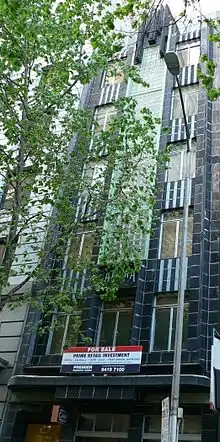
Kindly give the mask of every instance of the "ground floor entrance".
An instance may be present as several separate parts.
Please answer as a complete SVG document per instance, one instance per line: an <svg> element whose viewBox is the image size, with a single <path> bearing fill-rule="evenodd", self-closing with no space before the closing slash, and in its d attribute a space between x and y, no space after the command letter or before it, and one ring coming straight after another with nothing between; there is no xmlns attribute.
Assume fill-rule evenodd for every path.
<svg viewBox="0 0 220 442"><path fill-rule="evenodd" d="M60 442L60 425L58 424L28 424L27 429L26 435L25 442Z"/></svg>
<svg viewBox="0 0 220 442"><path fill-rule="evenodd" d="M47 403L34 402L30 394L30 402L25 401L9 404L5 421L4 432L1 437L1 442L47 442L161 442L161 401L168 393L158 392L148 394L137 401L113 400L80 400L72 398L57 401L55 404L48 401ZM179 442L219 442L220 418L209 410L208 402L209 396L187 392L182 397L182 404L184 415L179 434ZM65 423L53 422L54 417L53 412L54 407L59 407L66 411L67 419Z"/></svg>

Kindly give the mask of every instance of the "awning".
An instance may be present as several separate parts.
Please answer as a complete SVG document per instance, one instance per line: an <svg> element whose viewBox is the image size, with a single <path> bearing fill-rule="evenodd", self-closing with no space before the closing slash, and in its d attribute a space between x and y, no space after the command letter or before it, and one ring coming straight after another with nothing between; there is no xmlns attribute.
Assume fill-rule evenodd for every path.
<svg viewBox="0 0 220 442"><path fill-rule="evenodd" d="M11 389L20 390L24 388L31 388L52 387L56 388L60 387L87 386L96 387L94 386L111 387L115 386L126 387L170 387L172 382L172 375L145 375L111 376L79 375L63 376L17 375L13 376L9 379L8 386ZM210 379L206 376L190 374L183 374L181 377L181 386L189 386L209 388L210 384Z"/></svg>
<svg viewBox="0 0 220 442"><path fill-rule="evenodd" d="M2 358L0 358L0 369L4 369L4 368L8 367L9 363L8 361Z"/></svg>

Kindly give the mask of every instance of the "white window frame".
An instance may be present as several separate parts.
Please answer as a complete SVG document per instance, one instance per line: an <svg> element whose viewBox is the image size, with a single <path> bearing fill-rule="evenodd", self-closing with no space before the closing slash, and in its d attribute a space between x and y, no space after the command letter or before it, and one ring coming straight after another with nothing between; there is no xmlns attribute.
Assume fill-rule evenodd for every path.
<svg viewBox="0 0 220 442"><path fill-rule="evenodd" d="M100 162L92 163L87 165L85 169L85 174L88 174L89 176L89 172L92 171L91 177L91 181L90 185L92 186L96 184L97 182L98 181L103 183L104 185L104 181L103 176L105 172L107 166L105 161L101 161L100 159Z"/></svg>
<svg viewBox="0 0 220 442"><path fill-rule="evenodd" d="M159 242L158 255L158 259L165 259L174 258L178 258L181 256L179 255L178 254L178 243L180 227L181 222L183 222L183 215L181 218L177 218L179 217L173 219L173 223L175 220L176 225L175 236L174 248L174 252L173 256L167 257L163 257L162 254L163 234L164 228L164 224L167 222L172 222L172 220L164 221L164 214L167 212L163 212L161 216L160 235ZM189 218L193 217L193 209L191 212L189 209ZM178 210L182 210L184 209L180 208L176 211L178 212ZM187 240L187 244L188 246L188 242Z"/></svg>
<svg viewBox="0 0 220 442"><path fill-rule="evenodd" d="M170 157L175 156L177 152L180 156L180 162L179 175L178 180L174 180L176 181L186 179L187 177L194 178L196 170L194 169L192 172L191 163L192 165L192 161L194 154L196 157L196 146L197 146L196 142L192 142L191 150L188 154L187 151L187 146L185 142L178 142L173 145L173 148L170 153ZM169 172L173 169L169 167L171 162L167 162L166 165L167 169L165 173L165 182L173 182L173 180L168 180L169 176ZM190 169L189 174L184 175L184 159L186 164L186 162L187 158L190 165Z"/></svg>
<svg viewBox="0 0 220 442"><path fill-rule="evenodd" d="M53 335L56 330L52 329L50 329L49 335L46 348L45 355L58 355L62 354L65 344L68 331L69 323L71 317L76 316L81 316L82 311L77 311L77 312L70 314L59 312L61 313L55 313L53 314L51 324L56 320L57 316L66 316L66 320L64 328L63 336L60 353L51 353L51 348L53 339Z"/></svg>
<svg viewBox="0 0 220 442"><path fill-rule="evenodd" d="M78 257L80 258L82 255L84 245L85 241L87 235L90 234L94 233L95 229L90 229L79 233L76 233L76 236L79 235L81 236L79 250Z"/></svg>
<svg viewBox="0 0 220 442"><path fill-rule="evenodd" d="M175 94L179 94L178 88L174 88L173 91L172 95L171 108L171 119L177 119L182 118L183 120L183 116L181 117L174 117L174 100ZM186 90L190 90L190 88L195 90L198 89L198 93L199 95L199 87L197 83L192 85L187 85L181 86L181 90L183 91ZM188 97L188 95L184 95L183 93L183 98L184 106L186 114L186 118L187 117L194 115L198 115L196 111L196 114L188 115L187 110L187 106L186 101ZM198 96L197 97L197 109L198 111ZM178 95L178 97L180 101L180 97Z"/></svg>
<svg viewBox="0 0 220 442"><path fill-rule="evenodd" d="M0 250L1 248L0 253L0 265L3 262L5 254L6 242L6 238L2 237L4 238L0 238Z"/></svg>
<svg viewBox="0 0 220 442"><path fill-rule="evenodd" d="M133 302L131 306L132 307L123 307L117 306L115 309L114 307L110 308L104 308L104 303L102 306L99 319L97 336L96 341L96 346L99 346L100 344L102 328L103 318L104 314L110 312L114 312L115 314L115 320L113 336L113 340L111 346L115 346L116 344L117 338L117 334L119 321L120 313L123 312L132 312L133 308Z"/></svg>
<svg viewBox="0 0 220 442"><path fill-rule="evenodd" d="M96 118L103 115L100 114L99 116L99 110L102 109L106 109L103 116L104 118L104 122L102 130L105 131L107 124L109 115L110 117L114 117L116 115L117 111L117 109L111 104L106 104L108 105L103 105L96 107L95 114L95 119L98 119Z"/></svg>
<svg viewBox="0 0 220 442"><path fill-rule="evenodd" d="M110 82L111 83L107 82L108 72L110 71L110 67L112 64L112 66L117 63L117 59L116 61L109 62L108 68L104 71L102 78L101 84L101 88L106 87L112 86L116 84L117 85L123 83L124 79L124 74L122 70L121 72L122 77L121 81L116 81L117 75L111 75L112 81Z"/></svg>
<svg viewBox="0 0 220 442"><path fill-rule="evenodd" d="M195 47L201 47L200 40L195 40L197 41L182 42L177 44L176 48L176 52L178 56L178 52L182 50L187 50L187 64L183 66L181 66L181 68L185 66L197 66L198 62L199 63L199 58L197 63L195 64L190 63L190 50ZM180 61L181 63L181 60Z"/></svg>
<svg viewBox="0 0 220 442"><path fill-rule="evenodd" d="M111 104L104 104L106 105L101 105L96 107L94 117L95 121L99 122L98 121L98 117L101 116L105 117L104 118L103 128L100 130L105 131L107 124L109 115L110 117L114 117L117 113L117 109ZM101 157L107 155L107 153L104 148L101 154L100 152L100 155ZM92 129L92 133L94 134L96 133L96 129L95 124L93 124ZM93 140L91 140L89 150L91 151L93 148ZM104 111L105 109L105 112L103 112L103 115L99 115L100 109Z"/></svg>
<svg viewBox="0 0 220 442"><path fill-rule="evenodd" d="M81 223L83 229L84 226L85 230L80 232L80 231L75 233L75 235L81 235L81 239L79 249L78 258L80 258L82 254L85 237L88 234L92 233L97 234L98 230L95 219L89 222L94 223L94 228L93 230L91 226L90 229L86 229L86 223ZM77 271L75 275L75 283L73 287L73 293L76 293L78 286L79 278L81 274L82 276L80 292L81 296L83 294L83 290L86 277L86 268L81 272ZM74 270L71 270L70 274L69 281L72 281ZM94 241L93 248L95 245L95 239L94 237ZM78 214L79 212L79 203L78 205ZM71 244L70 247L71 249Z"/></svg>
<svg viewBox="0 0 220 442"><path fill-rule="evenodd" d="M74 233L73 239L73 241L75 237L80 236L80 242L79 246L78 253L77 257L80 258L82 254L84 244L86 236L86 235L94 233L97 231L95 221L94 224L94 230L92 227L88 228L87 227L85 222L85 225L82 221L82 230L81 232L79 228L79 231ZM69 248L69 252L71 255L71 242Z"/></svg>
<svg viewBox="0 0 220 442"><path fill-rule="evenodd" d="M95 163L86 164L83 168L82 179L86 179L86 176L88 176L88 187L96 186L96 182L100 184L100 188L104 189L105 181L105 173L107 166L106 162L102 160L102 162L100 157L100 161ZM95 221L96 217L96 214L92 215L91 216L89 212L92 207L90 206L90 202L87 206L88 198L88 191L86 190L82 192L82 193L78 200L78 205L76 213L76 219L78 218L80 210L82 213L82 217L86 217L87 214L90 218L89 221ZM90 171L92 171L91 176L89 176Z"/></svg>
<svg viewBox="0 0 220 442"><path fill-rule="evenodd" d="M176 303L170 304L169 303L159 306L163 309L164 308L170 307L169 328L168 342L167 349L159 350L154 350L155 333L156 325L156 320L157 300L157 296L154 296L153 308L152 317L151 327L150 342L150 353L154 352L155 351L171 351L175 350L171 348L172 334L173 326L172 328L173 322L173 317L174 309L177 309L178 300L178 296L176 294L176 298L174 294L174 296L176 301ZM185 302L184 305L184 309L189 306L189 302ZM166 295L169 295L168 291Z"/></svg>
<svg viewBox="0 0 220 442"><path fill-rule="evenodd" d="M166 222L164 219L164 213L162 213L161 220L160 239L159 250L158 259L168 259L162 257L162 249L163 239L164 225ZM179 228L180 220L176 219L177 220L174 220L176 224L175 234L174 253L170 258L177 258L178 246ZM173 222L171 221L166 221L168 222Z"/></svg>

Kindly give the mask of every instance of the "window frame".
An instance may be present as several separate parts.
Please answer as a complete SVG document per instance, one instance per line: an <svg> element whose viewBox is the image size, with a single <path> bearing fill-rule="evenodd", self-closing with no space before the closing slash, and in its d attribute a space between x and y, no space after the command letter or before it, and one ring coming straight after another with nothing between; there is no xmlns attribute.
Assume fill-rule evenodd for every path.
<svg viewBox="0 0 220 442"><path fill-rule="evenodd" d="M97 414L93 413L81 413L78 418L77 423L76 430L74 436L74 441L75 441L77 437L102 438L114 438L127 439L129 429L130 421L130 415L128 414L123 413L117 414L111 413L113 414L107 413L101 413ZM110 430L102 431L96 430L96 417L102 415L103 415L111 417L111 423ZM128 416L128 427L127 431L113 431L114 425L114 417L117 416ZM83 415L89 415L94 418L93 423L93 428L90 430L78 430L79 426L80 418Z"/></svg>
<svg viewBox="0 0 220 442"><path fill-rule="evenodd" d="M197 115L198 111L198 103L199 87L198 83L194 83L196 84L193 84L181 86L181 91L190 91L190 88L196 90L197 90L197 109L196 113L192 114L188 114L187 111L187 105L186 101L188 97L190 94L191 93L187 94L182 93L184 105L186 116L187 118L193 116L193 115ZM174 103L176 93L177 95L177 96L181 106L181 105L178 87L174 87L176 88L173 88L171 104L171 120L182 119L183 119L183 115L179 117L175 117L174 114ZM182 111L182 107L181 107L181 111Z"/></svg>
<svg viewBox="0 0 220 442"><path fill-rule="evenodd" d="M66 316L66 318L63 335L60 353L55 353L50 351L52 346L53 338L54 333L58 330L50 328L49 334L46 347L45 354L46 356L51 355L62 355L67 337L69 324L71 317L75 316L77 317L82 316L82 311L76 311L76 312L68 314L68 313L59 312L55 312L52 317L51 324L52 325L55 320L56 320L57 316ZM60 330L62 330L62 327L60 327Z"/></svg>
<svg viewBox="0 0 220 442"><path fill-rule="evenodd" d="M198 40L177 43L176 48L176 52L179 59L178 51L179 52L181 52L181 50L187 50L187 63L180 67L182 68L188 66L197 66L199 62L199 58L198 57L198 61L195 65L195 63L190 63L191 59L190 61L190 51L192 48L199 47L201 53L201 46L199 38ZM180 64L181 66L181 61L179 58Z"/></svg>
<svg viewBox="0 0 220 442"><path fill-rule="evenodd" d="M14 204L15 200L15 187L12 182L6 182L4 186L2 194L1 201L0 209L3 211L7 212L13 209Z"/></svg>
<svg viewBox="0 0 220 442"><path fill-rule="evenodd" d="M110 61L106 70L104 71L101 82L101 88L108 87L115 85L118 85L123 83L124 79L124 74L123 70L117 74L116 72L116 75L109 75L109 72L111 69L112 66L114 69L114 64L117 65L117 60L112 60L114 61ZM121 79L120 81L116 81L117 77L119 77L119 75ZM113 80L112 81L108 82L108 77ZM116 67L117 69L117 66Z"/></svg>
<svg viewBox="0 0 220 442"><path fill-rule="evenodd" d="M169 174L171 173L172 169L170 166L169 168L170 162L167 162L166 165L167 168L165 172L165 177L164 181L168 183L186 179L188 177L191 179L195 177L196 171L196 156L197 144L195 140L193 143L192 141L191 151L187 153L187 146L186 142L178 142L172 143L172 144L174 148L170 153L170 158L178 155L175 154L179 153L180 155L180 159L179 176L177 180L170 180L169 178ZM188 174L183 172L187 172L186 162L187 158L190 165L190 173ZM191 164L195 165L195 167L193 171L192 169ZM182 146L183 148L180 147Z"/></svg>
<svg viewBox="0 0 220 442"><path fill-rule="evenodd" d="M161 432L155 432L145 431L145 422L155 415L150 414L152 415L145 415L144 418L143 431L142 442L146 440L148 441L155 440L156 442L160 442L161 440ZM181 441L195 442L194 441L202 442L202 422L200 422L201 424L201 429L200 433L184 433L184 425L183 427L183 431L179 431L179 435L178 440ZM188 414L184 417L183 421L184 423L185 418L190 416L191 417L192 416ZM193 417L201 417L197 414L194 414ZM157 418L158 416L161 421L161 416L157 414Z"/></svg>
<svg viewBox="0 0 220 442"><path fill-rule="evenodd" d="M180 255L178 254L179 244L179 234L181 226L181 224L183 221L183 208L181 207L176 210L175 208L170 210L169 209L162 212L161 216L160 229L159 245L158 252L158 259L167 259L180 258ZM174 252L172 256L167 257L163 257L162 254L163 244L164 224L167 223L172 222L171 220L165 221L164 220L164 215L167 213L177 213L177 216L180 211L182 212L182 217L172 219L176 222L175 234L174 251ZM189 206L188 223L187 230L189 226L189 219L193 218L192 219L192 223L193 225L193 221L194 213L193 208ZM188 236L187 234L187 247L188 245ZM190 256L192 255L186 255L188 256L186 257Z"/></svg>
<svg viewBox="0 0 220 442"><path fill-rule="evenodd" d="M93 135L97 134L102 131L105 131L107 125L109 114L112 118L113 117L117 114L117 110L113 104L109 103L110 104L104 104L96 106L94 113L94 119L96 123L98 122L98 118L96 118L101 116L103 115L98 115L101 108L101 110L107 109L105 110L107 111L103 112L104 123L101 129L102 130L97 130L98 128L97 129L94 123L93 124L91 129L93 134ZM106 157L108 153L107 152L104 146L103 149L99 154L100 157ZM89 148L90 152L93 150L93 139L91 139Z"/></svg>
<svg viewBox="0 0 220 442"><path fill-rule="evenodd" d="M2 246L2 250L0 250L0 261L0 265L2 264L4 259L6 246L6 238L2 237L1 239L0 237L0 249L1 249Z"/></svg>
<svg viewBox="0 0 220 442"><path fill-rule="evenodd" d="M117 337L119 320L121 311L122 312L133 312L133 300L131 299L128 300L131 301L131 307L124 307L116 306L114 309L114 306L113 306L109 308L104 308L105 304L103 302L101 309L99 318L97 334L96 341L96 346L100 346L100 342L101 338L102 330L103 319L105 312L115 312L115 318L114 327L113 338L111 346L116 346Z"/></svg>
<svg viewBox="0 0 220 442"><path fill-rule="evenodd" d="M93 250L95 246L96 237L97 231L97 225L95 220L93 221L89 221L89 223L91 222L94 226L94 228L90 227L88 227L86 222L81 221L82 226L80 230L80 227L79 230L75 232L72 238L72 240L70 244L70 255L74 245L74 240L77 240L77 237L79 237L78 252L76 256L77 259L80 259L83 253L84 243L85 245L86 236L89 235L93 234L93 242L91 254L91 259L93 256Z"/></svg>
<svg viewBox="0 0 220 442"><path fill-rule="evenodd" d="M83 249L86 242L86 239L87 235L94 234L95 234L95 229L85 229L84 231L76 234L76 235L80 236L80 242L78 254L78 256L80 259L83 254ZM92 250L94 246L93 244L92 248ZM94 240L95 242L95 239ZM92 252L91 253L92 255Z"/></svg>
<svg viewBox="0 0 220 442"><path fill-rule="evenodd" d="M174 351L174 348L171 347L172 340L173 320L174 313L174 309L177 309L178 301L178 293L172 292L172 295L168 292L166 292L167 296L171 295L175 297L176 303L169 304L169 303L165 304L165 303L158 307L165 308L170 307L171 311L170 310L169 321L169 331L168 336L167 349L159 350L154 350L155 337L156 323L157 300L158 296L160 296L160 292L154 296L153 307L151 326L150 341L150 347L149 351L150 353L158 351L165 352L169 351ZM185 308L189 308L189 297L185 296L184 306L184 310L185 312ZM164 296L164 299L166 299L166 296ZM183 347L182 350L186 350ZM174 330L174 335L175 333L175 328Z"/></svg>
<svg viewBox="0 0 220 442"><path fill-rule="evenodd" d="M103 126L101 130L105 131L107 124L109 115L114 117L117 113L117 110L114 105L110 104L106 104L98 106L95 109L94 118L96 122L98 122L97 117L102 117L102 115L99 115L99 110L106 109L105 113L104 111L103 114L104 122ZM96 129L94 125L93 127L94 133L96 133Z"/></svg>
<svg viewBox="0 0 220 442"><path fill-rule="evenodd" d="M88 189L98 184L99 188L99 192L101 192L105 189L107 164L104 158L102 156L99 161L89 163L84 165L82 175L83 179L87 180L85 190L81 194L78 200L78 204L76 216L76 220L78 218L80 211L82 218L81 222L84 223L87 221L96 221L98 214L97 210L94 211L94 207L92 207L93 202L89 200L89 194Z"/></svg>

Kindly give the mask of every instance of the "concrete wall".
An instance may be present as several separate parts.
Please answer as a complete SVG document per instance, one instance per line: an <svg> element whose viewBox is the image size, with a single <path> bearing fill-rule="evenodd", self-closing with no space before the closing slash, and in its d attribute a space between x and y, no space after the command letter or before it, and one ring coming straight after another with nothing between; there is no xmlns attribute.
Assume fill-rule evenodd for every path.
<svg viewBox="0 0 220 442"><path fill-rule="evenodd" d="M25 272L28 272L35 268L38 263L39 257L38 253L44 245L46 231L49 219L52 209L51 205L47 204L41 205L40 201L33 192L31 192L29 204L29 213L31 217L40 212L43 216L36 222L28 222L27 228L23 229L16 251L15 258L12 267L13 274L9 277L9 286L5 290L6 293L11 288L15 287L25 279ZM7 383L16 366L17 355L20 348L20 341L23 334L23 329L25 324L28 305L23 305L11 311L6 305L1 313L0 311L0 357L9 363L8 365L0 371L0 424L4 412L5 404L10 394L7 389ZM0 212L0 238L6 236L8 231L10 218L2 209ZM30 293L33 281L31 278L28 283L23 286L19 291L21 293ZM0 168L0 200L4 189L5 181L2 175L4 171ZM3 145L7 143L7 139L5 138L0 125L0 144ZM83 88L79 85L75 88L75 93L80 97ZM27 234L32 235L32 239L27 240ZM57 132L61 129L60 125L57 125ZM78 108L79 101L75 104ZM13 149L13 145L9 148Z"/></svg>
<svg viewBox="0 0 220 442"><path fill-rule="evenodd" d="M164 60L160 57L159 50L159 46L153 46L145 49L143 53L143 56L139 71L142 78L145 81L149 84L149 88L144 88L142 85L134 83L131 85L130 94L133 97L137 100L138 106L140 109L145 106L149 108L156 117L162 118L163 104L165 83L166 77L166 68Z"/></svg>
<svg viewBox="0 0 220 442"><path fill-rule="evenodd" d="M144 49L143 54L142 61L139 67L139 72L141 77L150 87L144 87L140 84L132 83L129 91L129 95L136 99L138 112L144 107L149 108L153 114L153 116L162 120L163 107L166 76L166 68L164 60L160 57L159 48L157 44L156 46L151 46ZM147 259L149 246L149 236L143 240L143 259ZM158 124L156 132L155 143L155 150L158 151L160 138L161 124ZM149 158L146 162L145 167L149 162L152 168L152 161L148 162Z"/></svg>
<svg viewBox="0 0 220 442"><path fill-rule="evenodd" d="M23 328L27 310L27 306L23 305L11 311L6 305L0 315L0 358L2 358L8 362L8 366L0 370L0 424L2 419L4 411L5 403L8 394L7 385L8 380L13 372L13 367L15 363L19 349L20 340L23 332Z"/></svg>

